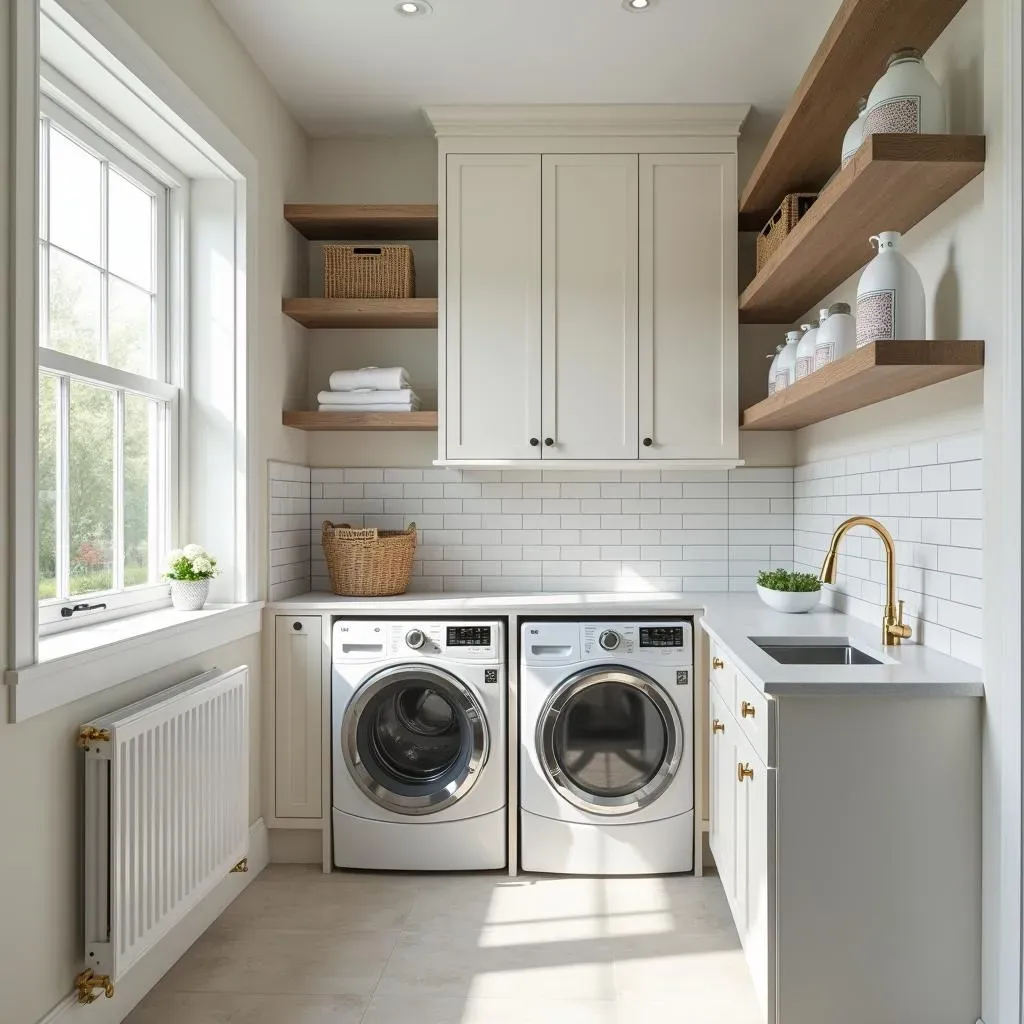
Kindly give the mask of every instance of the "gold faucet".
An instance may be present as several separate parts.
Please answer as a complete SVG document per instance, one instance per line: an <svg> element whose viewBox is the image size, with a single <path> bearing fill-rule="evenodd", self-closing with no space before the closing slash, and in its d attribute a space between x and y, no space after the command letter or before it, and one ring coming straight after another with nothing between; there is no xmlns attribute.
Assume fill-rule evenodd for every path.
<svg viewBox="0 0 1024 1024"><path fill-rule="evenodd" d="M840 541L849 530L857 526L868 526L880 536L886 551L886 603L882 627L882 642L884 646L899 646L902 640L912 637L912 629L903 622L903 600L896 601L896 563L894 542L890 533L881 523L871 517L857 516L846 520L837 527L832 537L828 552L823 563L819 578L823 583L834 584L836 580L838 549Z"/></svg>

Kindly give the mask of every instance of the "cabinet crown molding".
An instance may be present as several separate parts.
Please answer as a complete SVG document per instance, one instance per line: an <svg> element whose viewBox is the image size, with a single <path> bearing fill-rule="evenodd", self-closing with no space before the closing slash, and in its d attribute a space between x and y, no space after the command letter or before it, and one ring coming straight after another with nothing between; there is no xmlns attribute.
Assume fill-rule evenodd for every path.
<svg viewBox="0 0 1024 1024"><path fill-rule="evenodd" d="M751 107L746 104L537 105L479 105L426 107L423 111L439 138L448 136L479 137L561 136L658 137L684 136L737 138Z"/></svg>

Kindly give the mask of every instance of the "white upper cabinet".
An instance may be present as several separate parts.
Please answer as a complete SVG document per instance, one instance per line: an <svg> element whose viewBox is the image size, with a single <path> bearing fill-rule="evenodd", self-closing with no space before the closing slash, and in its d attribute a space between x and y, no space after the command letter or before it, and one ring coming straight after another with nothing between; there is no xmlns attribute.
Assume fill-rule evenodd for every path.
<svg viewBox="0 0 1024 1024"><path fill-rule="evenodd" d="M638 348L637 155L558 155L543 156L542 277L543 282L542 393L545 459L636 459L638 450Z"/></svg>
<svg viewBox="0 0 1024 1024"><path fill-rule="evenodd" d="M443 344L447 373L438 380L444 392L444 432L449 459L539 459L541 422L541 156L525 155L448 155L447 160L445 239L446 259Z"/></svg>
<svg viewBox="0 0 1024 1024"><path fill-rule="evenodd" d="M639 156L639 404L642 459L734 459L738 456L737 315L737 240L735 159L729 155L684 154L646 154Z"/></svg>
<svg viewBox="0 0 1024 1024"><path fill-rule="evenodd" d="M427 110L439 139L441 309L439 462L474 464L555 463L564 466L625 466L659 462L720 467L738 461L736 221L736 139L747 107L729 106L446 108Z"/></svg>

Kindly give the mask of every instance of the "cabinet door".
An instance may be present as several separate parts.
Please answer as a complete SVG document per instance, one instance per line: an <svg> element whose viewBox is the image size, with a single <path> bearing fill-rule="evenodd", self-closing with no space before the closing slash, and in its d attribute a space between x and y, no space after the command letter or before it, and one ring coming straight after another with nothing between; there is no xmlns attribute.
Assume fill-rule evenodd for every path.
<svg viewBox="0 0 1024 1024"><path fill-rule="evenodd" d="M322 814L322 642L322 625L320 616L288 616L278 615L275 622L275 813L277 818L319 818Z"/></svg>
<svg viewBox="0 0 1024 1024"><path fill-rule="evenodd" d="M737 362L738 328L736 264L737 218L735 155L672 154L639 156L639 251L640 271L639 330L640 458L645 459L738 458L738 391Z"/></svg>
<svg viewBox="0 0 1024 1024"><path fill-rule="evenodd" d="M709 759L710 845L724 890L731 903L735 903L735 866L736 790L733 751L737 731L723 699L715 687L711 685L709 707L711 718Z"/></svg>
<svg viewBox="0 0 1024 1024"><path fill-rule="evenodd" d="M756 991L763 1009L768 1013L769 997L769 787L770 783L769 772L746 737L741 736L737 745L736 782L737 804L737 874L736 879L738 915L737 925ZM753 770L752 776L739 779L740 768Z"/></svg>
<svg viewBox="0 0 1024 1024"><path fill-rule="evenodd" d="M539 155L448 155L446 164L444 346L443 378L445 456L450 459L539 459L541 451L541 241L541 165Z"/></svg>
<svg viewBox="0 0 1024 1024"><path fill-rule="evenodd" d="M638 286L637 239L637 155L544 155L543 160L543 459L633 459L637 458Z"/></svg>

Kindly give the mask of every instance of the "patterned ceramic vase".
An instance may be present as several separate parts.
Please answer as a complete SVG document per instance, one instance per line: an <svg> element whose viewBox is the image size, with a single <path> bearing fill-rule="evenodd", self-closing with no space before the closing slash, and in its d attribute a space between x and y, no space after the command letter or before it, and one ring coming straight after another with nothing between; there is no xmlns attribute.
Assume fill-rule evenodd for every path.
<svg viewBox="0 0 1024 1024"><path fill-rule="evenodd" d="M796 355L798 343L802 335L802 331L791 331L786 333L786 345L779 354L776 366L775 383L775 389L776 393L795 383Z"/></svg>
<svg viewBox="0 0 1024 1024"><path fill-rule="evenodd" d="M819 369L846 356L857 348L855 323L848 303L838 302L828 306L827 317L821 324L816 341L815 360L815 370Z"/></svg>
<svg viewBox="0 0 1024 1024"><path fill-rule="evenodd" d="M947 130L946 110L941 88L924 64L920 50L909 48L897 51L889 57L886 71L869 93L863 132L865 138L872 134L894 133L907 134L944 134Z"/></svg>
<svg viewBox="0 0 1024 1024"><path fill-rule="evenodd" d="M172 605L175 609L189 611L197 611L203 608L208 598L210 585L209 579L196 581L178 580L170 580Z"/></svg>
<svg viewBox="0 0 1024 1024"><path fill-rule="evenodd" d="M923 284L915 268L899 251L900 232L882 232L869 240L878 246L877 254L864 270L858 283L856 317L856 341L858 347L877 341L904 340L925 340L926 305Z"/></svg>
<svg viewBox="0 0 1024 1024"><path fill-rule="evenodd" d="M841 163L845 164L853 157L862 144L864 136L864 127L866 119L867 97L862 97L858 102L858 116L846 131L843 141Z"/></svg>

